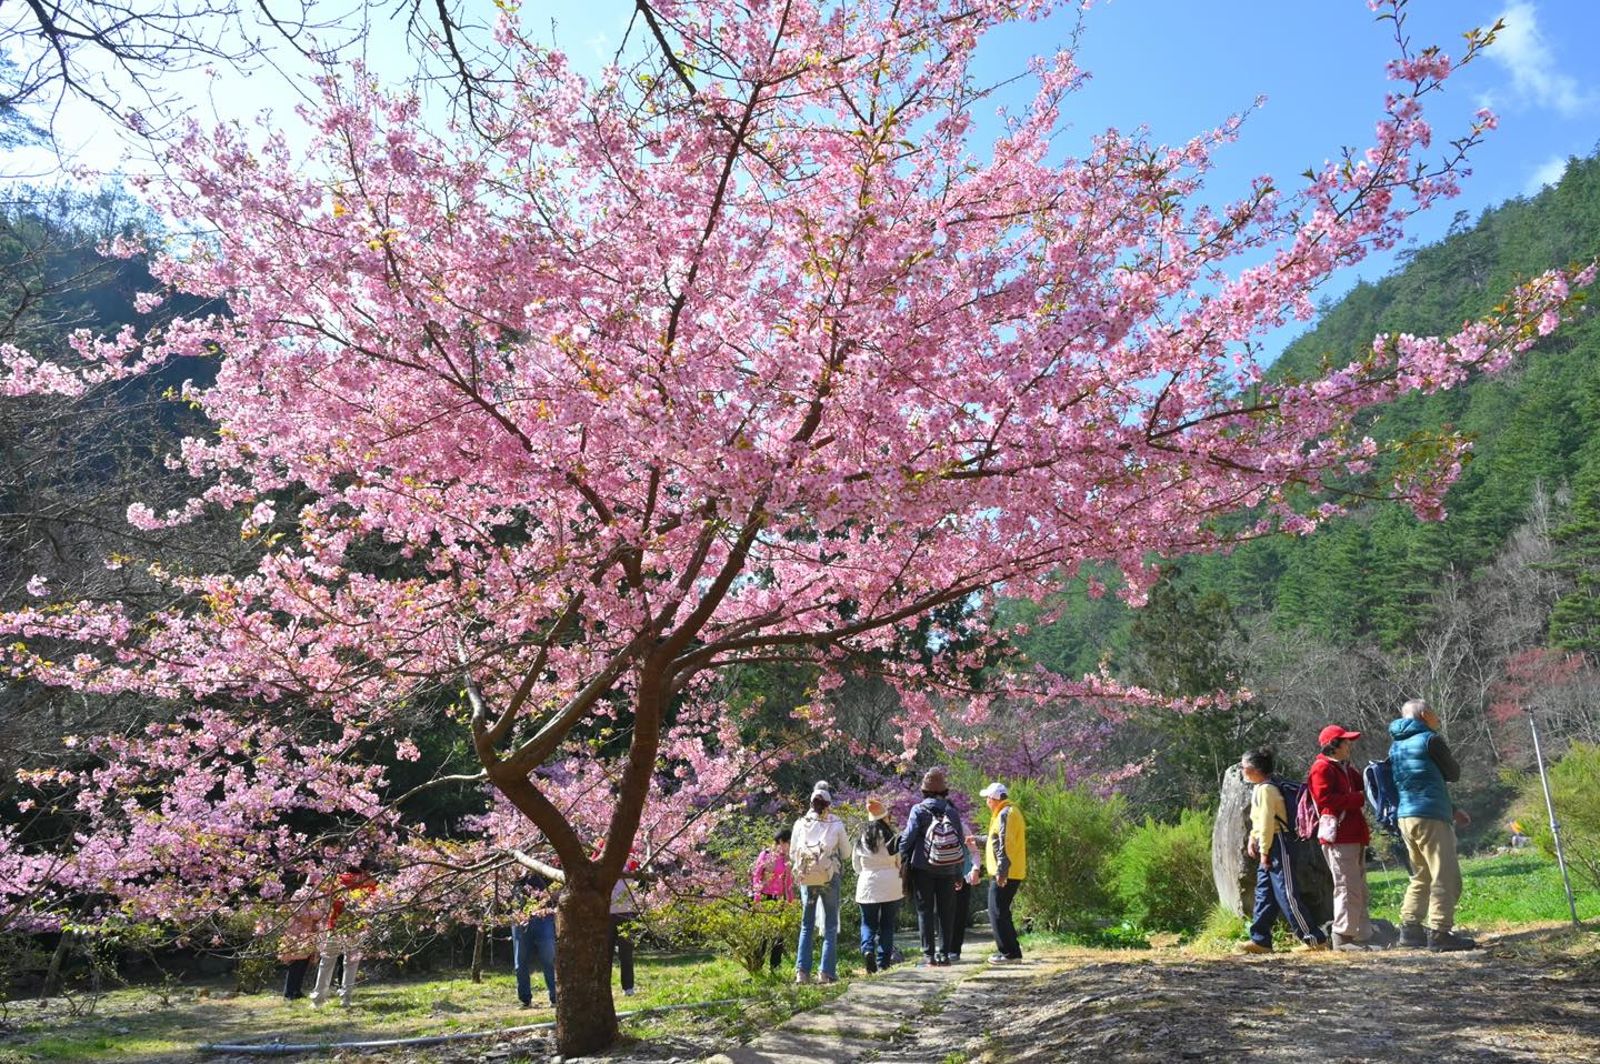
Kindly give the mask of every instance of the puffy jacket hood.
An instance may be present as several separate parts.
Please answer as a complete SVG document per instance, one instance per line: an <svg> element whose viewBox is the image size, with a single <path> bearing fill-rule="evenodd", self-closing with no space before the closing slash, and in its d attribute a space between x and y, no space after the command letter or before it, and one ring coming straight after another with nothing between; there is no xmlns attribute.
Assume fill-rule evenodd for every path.
<svg viewBox="0 0 1600 1064"><path fill-rule="evenodd" d="M1400 718L1391 722L1389 726L1389 732L1393 741L1400 741L1431 730L1421 719Z"/></svg>

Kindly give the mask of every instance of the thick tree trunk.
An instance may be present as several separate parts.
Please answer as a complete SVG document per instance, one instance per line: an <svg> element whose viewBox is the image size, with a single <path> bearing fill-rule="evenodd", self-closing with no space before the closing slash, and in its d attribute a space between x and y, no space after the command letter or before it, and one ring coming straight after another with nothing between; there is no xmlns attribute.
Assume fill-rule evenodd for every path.
<svg viewBox="0 0 1600 1064"><path fill-rule="evenodd" d="M618 1038L619 1028L611 990L610 894L594 883L570 882L561 890L557 906L557 962L556 1047L562 1057L584 1056L605 1049Z"/></svg>

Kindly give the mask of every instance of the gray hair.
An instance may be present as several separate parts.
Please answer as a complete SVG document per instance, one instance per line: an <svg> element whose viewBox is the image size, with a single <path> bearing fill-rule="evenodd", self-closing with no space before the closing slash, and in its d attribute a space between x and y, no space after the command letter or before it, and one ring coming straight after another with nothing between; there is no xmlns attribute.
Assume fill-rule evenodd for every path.
<svg viewBox="0 0 1600 1064"><path fill-rule="evenodd" d="M1402 706L1400 712L1401 717L1407 719L1419 719L1431 709L1424 699L1412 699L1405 702Z"/></svg>

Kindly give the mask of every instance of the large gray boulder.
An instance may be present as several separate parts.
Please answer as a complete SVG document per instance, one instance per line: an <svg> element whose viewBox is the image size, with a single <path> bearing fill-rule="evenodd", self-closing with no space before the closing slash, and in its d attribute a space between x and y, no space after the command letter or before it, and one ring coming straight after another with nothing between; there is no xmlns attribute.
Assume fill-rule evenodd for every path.
<svg viewBox="0 0 1600 1064"><path fill-rule="evenodd" d="M1224 775L1213 833L1212 848L1213 877L1220 903L1235 915L1248 917L1253 909L1257 864L1246 855L1245 848L1250 830L1251 785L1243 779L1237 766L1230 766ZM1325 924L1331 921L1333 912L1333 889L1332 878L1320 845L1311 841L1290 843L1292 866L1302 902L1315 922Z"/></svg>

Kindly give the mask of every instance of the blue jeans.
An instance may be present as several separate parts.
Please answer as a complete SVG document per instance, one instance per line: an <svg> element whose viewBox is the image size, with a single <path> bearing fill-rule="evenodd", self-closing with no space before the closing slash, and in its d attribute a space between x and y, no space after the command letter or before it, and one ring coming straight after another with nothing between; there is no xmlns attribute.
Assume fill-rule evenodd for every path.
<svg viewBox="0 0 1600 1064"><path fill-rule="evenodd" d="M555 965L556 951L555 918L552 914L530 918L526 923L512 925L513 954L518 998L525 1005L532 1003L530 972L532 960L536 957L541 967L549 1001L553 1004L556 999Z"/></svg>
<svg viewBox="0 0 1600 1064"><path fill-rule="evenodd" d="M797 948L797 971L809 975L812 970L812 953L815 935L815 916L817 904L821 903L824 914L824 932L821 956L821 972L831 978L836 976L837 946L842 880L842 872L826 884L815 886L801 886L800 891L803 908L803 917Z"/></svg>
<svg viewBox="0 0 1600 1064"><path fill-rule="evenodd" d="M875 955L879 969L890 966L894 942L895 922L899 901L888 901L875 903L860 902L860 951L864 956Z"/></svg>

